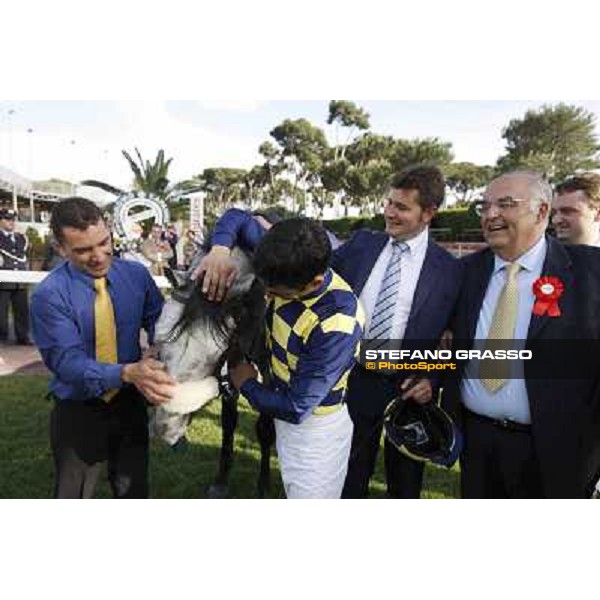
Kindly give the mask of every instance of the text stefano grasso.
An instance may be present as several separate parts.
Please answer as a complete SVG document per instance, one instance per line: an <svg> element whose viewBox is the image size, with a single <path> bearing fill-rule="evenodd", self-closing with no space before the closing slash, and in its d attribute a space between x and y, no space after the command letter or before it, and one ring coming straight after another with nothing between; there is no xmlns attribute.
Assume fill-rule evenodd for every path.
<svg viewBox="0 0 600 600"><path fill-rule="evenodd" d="M551 276L542 276L535 281L533 285L533 289L536 299L533 309L533 315L542 316L546 314L551 317L557 317L561 315L558 299L562 296L565 288L563 283L559 278Z"/></svg>

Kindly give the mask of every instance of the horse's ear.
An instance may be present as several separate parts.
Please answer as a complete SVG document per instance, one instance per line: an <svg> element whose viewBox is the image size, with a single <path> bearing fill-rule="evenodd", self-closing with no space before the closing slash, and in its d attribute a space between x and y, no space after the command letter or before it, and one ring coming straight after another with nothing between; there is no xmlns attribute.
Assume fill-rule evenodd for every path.
<svg viewBox="0 0 600 600"><path fill-rule="evenodd" d="M164 273L169 282L174 289L178 289L184 287L188 280L186 272L182 271L174 270L169 268L165 268Z"/></svg>

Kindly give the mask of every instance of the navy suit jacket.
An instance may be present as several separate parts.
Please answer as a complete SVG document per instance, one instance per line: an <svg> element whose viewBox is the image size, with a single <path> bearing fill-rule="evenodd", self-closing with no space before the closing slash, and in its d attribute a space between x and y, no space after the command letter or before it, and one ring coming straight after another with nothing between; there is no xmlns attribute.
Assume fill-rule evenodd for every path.
<svg viewBox="0 0 600 600"><path fill-rule="evenodd" d="M582 379L552 379L552 368L526 361L524 365L527 391L532 421L532 433L542 479L544 495L551 498L573 498L587 496L600 471L600 368L597 377ZM600 249L587 246L564 246L552 238L548 238L548 248L541 276L556 276L564 283L565 290L559 301L561 316L555 317L533 315L529 327L526 348L543 340L576 340L582 338L600 341ZM461 348L471 348L480 311L493 269L494 256L489 248L463 258L464 276L454 321L454 339ZM444 386L444 406L459 421L461 417L460 374L467 364L459 361L458 370L459 377L447 381ZM548 372L547 379L528 378L528 372Z"/></svg>
<svg viewBox="0 0 600 600"><path fill-rule="evenodd" d="M462 264L454 256L430 240L416 288L405 333L404 340L431 340L437 342L449 323L454 310L461 282ZM366 230L358 230L349 241L334 251L331 267L349 283L356 295L360 295L379 256L389 240L389 236L382 232ZM402 383L403 377L387 377L367 370L358 365L350 376L347 399L351 412L374 416L382 415L387 405L398 393L398 386Z"/></svg>

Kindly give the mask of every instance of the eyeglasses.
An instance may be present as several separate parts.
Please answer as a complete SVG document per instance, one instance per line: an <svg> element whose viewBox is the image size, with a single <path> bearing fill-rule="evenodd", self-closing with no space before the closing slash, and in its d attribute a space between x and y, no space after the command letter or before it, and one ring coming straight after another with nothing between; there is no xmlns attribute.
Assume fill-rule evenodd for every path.
<svg viewBox="0 0 600 600"><path fill-rule="evenodd" d="M525 199L514 199L511 197L505 197L494 201L484 201L482 200L474 202L475 212L480 216L490 211L493 206L497 208L499 212L507 212L517 207L520 203L528 201Z"/></svg>

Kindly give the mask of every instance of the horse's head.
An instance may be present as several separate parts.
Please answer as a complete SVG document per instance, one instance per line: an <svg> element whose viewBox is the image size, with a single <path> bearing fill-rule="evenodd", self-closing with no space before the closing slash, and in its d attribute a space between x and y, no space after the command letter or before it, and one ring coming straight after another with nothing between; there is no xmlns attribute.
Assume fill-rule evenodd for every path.
<svg viewBox="0 0 600 600"><path fill-rule="evenodd" d="M189 276L204 255L200 254L188 272L167 272L173 289L171 296L166 302L155 329L155 341L161 361L177 382L175 396L172 401L161 406L156 416L166 417L165 412L173 417L179 416L184 430L190 413L194 412L218 395L217 375L226 360L239 360L240 355L251 354L256 343L256 334L260 329L264 307L264 293L253 274L250 259L241 251L235 248L231 255L236 262L238 276L221 303L210 302L201 292L200 282L192 281ZM170 441L160 430L159 435Z"/></svg>

